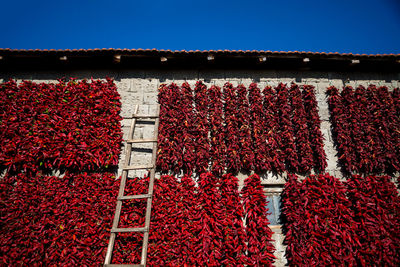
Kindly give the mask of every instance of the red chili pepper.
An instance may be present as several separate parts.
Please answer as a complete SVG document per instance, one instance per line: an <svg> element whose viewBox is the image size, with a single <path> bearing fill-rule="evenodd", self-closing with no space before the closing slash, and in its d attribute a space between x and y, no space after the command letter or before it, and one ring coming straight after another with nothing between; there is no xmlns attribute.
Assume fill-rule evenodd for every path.
<svg viewBox="0 0 400 267"><path fill-rule="evenodd" d="M225 122L225 139L227 150L227 154L226 158L227 162L227 169L229 172L236 173L241 169L241 163L239 151L240 149L239 139L238 116L237 104L238 106L237 92L231 83L226 83L223 88L223 99L225 104L224 108Z"/></svg>
<svg viewBox="0 0 400 267"><path fill-rule="evenodd" d="M355 230L358 226L358 222L355 219L356 215L352 209L352 203L346 196L347 193L345 185L337 179L327 174L321 174L317 176L312 175L302 181L298 181L297 177L293 175L289 175L289 180L286 184L282 195L283 207L282 211L284 216L286 237L285 238L285 244L287 245L286 254L289 264L306 266L315 265L333 265L337 266L352 265L356 265L359 261L360 249L359 244L362 237L358 235Z"/></svg>
<svg viewBox="0 0 400 267"><path fill-rule="evenodd" d="M85 80L77 81L72 79L67 83L60 80L58 84L36 83L25 81L17 85L15 81L11 80L1 85L3 90L0 90L0 141L0 165L6 166L11 175L22 171L34 175L40 170L68 168L75 171L91 171L118 165L122 136L120 120L120 98L114 83L110 78L105 81L95 80L89 82Z"/></svg>
<svg viewBox="0 0 400 267"><path fill-rule="evenodd" d="M399 158L400 154L399 143L400 135L397 130L400 126L400 120L396 110L396 105L395 90L391 95L386 87L378 87L371 85L366 89L360 85L354 92L353 88L346 86L340 95L337 89L333 87L328 88L330 110L334 133L334 137L339 149L339 159L347 173L353 172L366 174L373 173L391 172L400 170L400 163Z"/></svg>
<svg viewBox="0 0 400 267"><path fill-rule="evenodd" d="M251 117L250 121L251 129L251 133L253 141L254 157L255 155L254 165L255 171L259 172L268 170L272 170L271 165L270 151L268 151L267 146L267 131L265 128L265 116L263 108L263 102L260 90L255 83L251 83L249 87L249 93L250 113Z"/></svg>
<svg viewBox="0 0 400 267"><path fill-rule="evenodd" d="M299 172L307 172L314 167L314 159L312 147L310 140L309 128L307 123L306 112L302 99L302 95L299 86L293 83L290 88L290 96L289 96L291 107L291 118L293 126L293 130L295 139L296 148L299 161ZM317 140L310 139L314 141L312 142L317 142Z"/></svg>
<svg viewBox="0 0 400 267"><path fill-rule="evenodd" d="M246 238L248 249L246 262L250 266L272 266L275 256L273 255L274 249L272 242L272 230L268 227L269 223L267 216L268 211L266 207L267 202L261 185L261 181L258 175L254 174L246 179L242 191L241 191L246 221Z"/></svg>
<svg viewBox="0 0 400 267"><path fill-rule="evenodd" d="M309 140L311 147L313 151L315 169L320 172L322 172L326 169L327 165L326 154L324 148L324 139L322 135L321 128L321 121L318 112L318 106L315 95L314 87L309 85L303 85L303 102L306 113L307 121L309 129L310 136Z"/></svg>
<svg viewBox="0 0 400 267"><path fill-rule="evenodd" d="M254 153L254 146L251 134L250 113L249 107L249 103L247 99L247 89L242 85L237 86L237 91L238 109L237 116L239 140L239 154L240 156L242 169L246 171L250 171L254 169L254 160L255 162Z"/></svg>
<svg viewBox="0 0 400 267"><path fill-rule="evenodd" d="M397 247L400 241L400 220L398 214L400 207L400 197L394 184L389 176L372 176L362 177L354 174L345 184L347 188L347 194L350 201L352 203L351 208L354 212L357 226L354 230L357 235L360 239L358 244L360 247L358 251L357 258L366 265L373 265L378 264L382 265L395 266L400 264L400 253Z"/></svg>
<svg viewBox="0 0 400 267"><path fill-rule="evenodd" d="M226 157L226 153L225 136L223 124L223 108L221 88L216 86L212 86L208 91L209 103L209 113L210 136L210 140L211 172L217 176L221 176L225 170Z"/></svg>

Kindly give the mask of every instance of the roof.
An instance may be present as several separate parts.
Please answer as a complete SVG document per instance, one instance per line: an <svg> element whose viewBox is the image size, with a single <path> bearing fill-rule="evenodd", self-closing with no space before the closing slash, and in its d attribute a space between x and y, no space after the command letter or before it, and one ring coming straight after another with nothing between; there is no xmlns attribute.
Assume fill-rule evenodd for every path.
<svg viewBox="0 0 400 267"><path fill-rule="evenodd" d="M144 67L175 67L180 68L185 67L200 67L213 68L217 67L242 68L274 68L297 69L327 69L380 70L400 71L400 54L364 54L321 52L291 51L247 50L178 50L134 49L97 48L93 49L67 49L63 50L49 49L18 49L0 48L0 69L9 68L50 67L54 68L101 67Z"/></svg>
<svg viewBox="0 0 400 267"><path fill-rule="evenodd" d="M342 56L365 57L399 57L400 59L400 54L357 54L349 53L327 52L296 51L281 51L259 50L180 50L148 49L135 49L105 48L83 49L20 49L0 48L0 53L7 52L13 52L46 53L51 52L64 53L95 52L103 52L107 51L118 52L138 53L143 52L168 53L181 54L198 54L205 53L207 54L212 53L235 54L255 54L278 55L331 55Z"/></svg>

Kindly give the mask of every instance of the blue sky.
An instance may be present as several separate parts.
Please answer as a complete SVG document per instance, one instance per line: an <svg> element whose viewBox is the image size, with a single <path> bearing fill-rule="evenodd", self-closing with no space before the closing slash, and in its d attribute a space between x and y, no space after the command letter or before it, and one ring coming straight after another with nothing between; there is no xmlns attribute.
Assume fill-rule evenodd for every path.
<svg viewBox="0 0 400 267"><path fill-rule="evenodd" d="M204 50L215 49L291 51L358 53L374 54L379 53L400 53L400 0L372 0L356 1L348 0L258 1L254 0L208 1L161 1L157 0L135 1L72 0L68 1L27 1L16 0L2 2L2 14L0 18L0 48L31 49L118 48L150 48L180 50Z"/></svg>

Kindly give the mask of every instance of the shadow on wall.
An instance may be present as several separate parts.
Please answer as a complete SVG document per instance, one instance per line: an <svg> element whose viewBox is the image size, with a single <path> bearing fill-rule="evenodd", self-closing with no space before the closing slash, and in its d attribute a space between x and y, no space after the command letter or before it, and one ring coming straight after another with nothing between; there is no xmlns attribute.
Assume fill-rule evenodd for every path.
<svg viewBox="0 0 400 267"><path fill-rule="evenodd" d="M211 70L206 69L178 70L142 70L138 69L108 70L104 70L56 71L20 72L7 73L5 72L0 73L0 79L7 80L11 78L19 80L48 81L55 81L60 78L64 77L68 78L73 77L79 79L89 79L92 77L96 79L108 77L114 78L117 82L126 79L157 79L160 83L177 81L175 82L179 83L190 80L202 80L207 83L215 83L219 81L227 81L248 84L252 82L264 82L273 85L279 81L286 83L294 82L298 83L323 82L328 82L334 80L341 81L343 85L349 85L356 86L360 83L372 83L378 85L385 85L391 87L396 87L400 86L400 73L353 72L329 72L307 71L285 71L263 70L231 70L219 69Z"/></svg>

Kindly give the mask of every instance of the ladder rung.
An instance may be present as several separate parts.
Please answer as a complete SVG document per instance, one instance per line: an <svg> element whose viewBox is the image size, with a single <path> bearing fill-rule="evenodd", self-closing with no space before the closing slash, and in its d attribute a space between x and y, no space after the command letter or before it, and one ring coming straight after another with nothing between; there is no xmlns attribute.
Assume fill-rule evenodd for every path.
<svg viewBox="0 0 400 267"><path fill-rule="evenodd" d="M123 167L123 170L134 170L147 169L151 169L155 167L152 165L139 165L137 166L127 166Z"/></svg>
<svg viewBox="0 0 400 267"><path fill-rule="evenodd" d="M111 229L111 233L119 233L136 232L148 232L148 228L146 227L142 227L140 228L115 228Z"/></svg>
<svg viewBox="0 0 400 267"><path fill-rule="evenodd" d="M118 197L118 200L126 200L135 199L150 198L152 197L152 194L143 194L139 195L130 195L126 196Z"/></svg>
<svg viewBox="0 0 400 267"><path fill-rule="evenodd" d="M126 141L128 142L126 143L144 143L157 142L157 139L137 139L135 140L131 139Z"/></svg>
<svg viewBox="0 0 400 267"><path fill-rule="evenodd" d="M103 266L108 267L144 267L144 265L138 264L106 264Z"/></svg>
<svg viewBox="0 0 400 267"><path fill-rule="evenodd" d="M136 118L145 118L143 119L157 118L160 116L156 115L147 115L135 114L131 117Z"/></svg>

